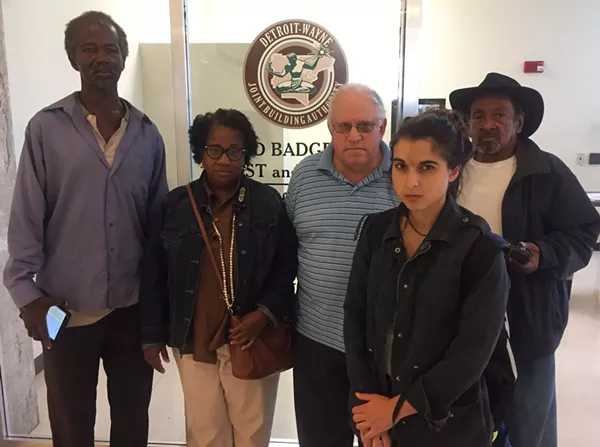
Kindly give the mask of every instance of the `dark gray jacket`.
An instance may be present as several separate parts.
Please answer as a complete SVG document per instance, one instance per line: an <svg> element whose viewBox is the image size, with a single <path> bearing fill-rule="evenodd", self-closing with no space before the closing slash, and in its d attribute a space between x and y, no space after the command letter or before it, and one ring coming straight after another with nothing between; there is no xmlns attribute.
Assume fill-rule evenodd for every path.
<svg viewBox="0 0 600 447"><path fill-rule="evenodd" d="M511 287L508 309L512 345L518 360L532 360L553 354L559 345L568 321L569 305L569 295L567 289L567 279L589 263L600 231L600 217L576 177L558 157L543 151L531 140L523 140L517 147L517 170L505 193L502 208L503 236L511 242L526 241L539 245L541 256L539 270L527 276L511 274Z"/></svg>
<svg viewBox="0 0 600 447"><path fill-rule="evenodd" d="M345 337L348 371L353 395L358 392L395 396L400 395L417 409L418 414L405 419L394 428L394 435L399 445L481 447L491 444L493 424L484 372L497 346L498 338L502 331L509 288L509 280L501 247L491 234L484 220L457 205L449 198L431 231L413 258L407 260L399 226L400 218L407 208L402 207L368 217L356 250L345 305ZM393 329L391 376L387 376L384 351L387 335Z"/></svg>

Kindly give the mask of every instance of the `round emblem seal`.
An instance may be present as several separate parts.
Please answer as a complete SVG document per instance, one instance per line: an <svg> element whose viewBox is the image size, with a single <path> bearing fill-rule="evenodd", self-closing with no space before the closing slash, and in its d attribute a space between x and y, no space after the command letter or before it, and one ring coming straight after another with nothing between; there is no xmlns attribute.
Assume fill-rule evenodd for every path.
<svg viewBox="0 0 600 447"><path fill-rule="evenodd" d="M327 118L331 96L348 80L347 58L337 40L324 28L314 23L302 20L287 20L275 24L261 32L249 48L244 65L244 87L250 101L259 114L277 126L288 128L306 128L316 125Z"/></svg>

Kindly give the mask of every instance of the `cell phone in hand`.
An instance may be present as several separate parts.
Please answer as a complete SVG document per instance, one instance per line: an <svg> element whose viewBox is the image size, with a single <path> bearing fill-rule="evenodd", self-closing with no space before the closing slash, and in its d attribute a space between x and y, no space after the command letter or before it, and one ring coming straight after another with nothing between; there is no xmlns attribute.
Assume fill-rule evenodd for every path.
<svg viewBox="0 0 600 447"><path fill-rule="evenodd" d="M49 336L51 340L56 340L56 339L67 325L70 318L71 314L67 311L58 306L52 306L48 311L46 318L47 327Z"/></svg>
<svg viewBox="0 0 600 447"><path fill-rule="evenodd" d="M528 264L532 257L532 253L527 248L520 244L511 244L508 249L507 257L515 261L520 264L524 265Z"/></svg>

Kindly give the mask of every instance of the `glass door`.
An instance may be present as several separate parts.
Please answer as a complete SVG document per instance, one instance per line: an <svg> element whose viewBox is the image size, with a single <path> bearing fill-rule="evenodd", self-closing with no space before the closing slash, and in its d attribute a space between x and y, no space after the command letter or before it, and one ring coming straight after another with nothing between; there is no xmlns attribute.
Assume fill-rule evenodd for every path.
<svg viewBox="0 0 600 447"><path fill-rule="evenodd" d="M348 82L362 83L374 88L383 98L388 114L388 132L385 138L388 142L394 122L401 117L398 108L402 75L402 0L371 0L366 8L363 1L327 2L320 0L305 0L301 2L284 2L232 0L187 0L187 24L189 44L189 74L191 115L203 114L221 108L237 108L249 117L260 139L259 155L247 169L247 176L273 186L284 193L294 168L304 157L323 150L330 141L327 119L330 97L342 85ZM272 437L274 442L297 442L293 397L292 375L288 372L281 378ZM202 170L194 164L192 177L197 178Z"/></svg>
<svg viewBox="0 0 600 447"><path fill-rule="evenodd" d="M187 15L189 39L190 97L192 116L222 108L238 108L250 118L261 141L260 154L246 173L253 178L274 185L283 193L295 165L307 155L323 150L330 138L326 122L330 96L345 82L356 82L366 84L378 91L387 105L390 120L392 107L399 98L400 36L402 1L373 0L366 9L364 3L354 0L341 3L310 0L299 2L284 2L229 0L187 0ZM193 166L194 177L199 176L199 167Z"/></svg>

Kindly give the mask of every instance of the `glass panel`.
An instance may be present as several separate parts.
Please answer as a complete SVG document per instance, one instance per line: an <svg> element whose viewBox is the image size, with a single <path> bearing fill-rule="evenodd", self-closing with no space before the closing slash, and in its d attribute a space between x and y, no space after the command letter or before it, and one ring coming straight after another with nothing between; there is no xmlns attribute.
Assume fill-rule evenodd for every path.
<svg viewBox="0 0 600 447"><path fill-rule="evenodd" d="M364 83L376 89L384 100L390 114L392 102L398 99L401 1L377 0L367 8L359 1L344 2L344 15L339 15L339 5L313 0L297 3L278 3L276 8L269 2L188 0L192 116L221 108L235 108L245 113L254 125L262 145L247 175L275 186L282 192L295 165L307 155L324 149L331 138L326 123L320 119L327 114L327 95L344 76L342 70L344 58L348 68L348 81ZM305 63L297 79L302 79L302 86L293 91L291 74L281 77L267 74L267 65L279 73L289 65L292 53ZM270 61L263 57L260 74L256 73L260 57L265 54L264 45L274 40L280 43L268 49ZM332 54L311 68L321 47ZM253 85L259 80L272 92L262 101L263 91ZM255 45L245 70L244 62L255 39ZM270 114L272 119L281 122L278 126L264 117ZM305 41L299 40L288 40L303 34ZM201 171L196 165L193 176L198 177ZM334 75L327 67L334 62ZM334 82L331 86L323 85L328 81ZM258 112L253 104L263 111Z"/></svg>
<svg viewBox="0 0 600 447"><path fill-rule="evenodd" d="M2 87L3 113L10 107L12 122L7 128L14 137L15 158L9 159L12 175L23 145L26 125L36 112L80 88L80 80L77 72L71 67L64 50L64 32L66 23L85 11L100 10L112 16L127 33L130 53L119 86L119 94L147 114L159 128L166 145L168 179L171 186L177 186L172 69L170 50L171 32L169 17L169 0L52 0L2 1L4 41L8 70L2 66ZM14 305L3 287L1 300L0 337L2 344L2 381L8 436L50 438L50 433L41 345L28 337ZM150 410L150 437L152 441L185 442L183 400L177 373L169 364L168 374L154 378L154 395ZM109 439L110 423L106 376L101 365L98 392L96 439L105 441ZM10 198L5 192L10 186L2 182L2 233L5 235ZM73 358L73 368L77 368L77 358ZM163 82L159 89L156 85L157 79ZM160 72L166 79L152 75ZM5 261L5 247L1 258Z"/></svg>
<svg viewBox="0 0 600 447"><path fill-rule="evenodd" d="M366 8L364 1L346 1L340 14L340 3L309 0L301 2L282 2L231 0L188 0L188 21L190 49L191 104L193 116L225 108L238 109L249 117L261 141L259 153L247 171L247 176L275 186L283 194L295 165L306 156L323 150L331 139L326 120L329 95L346 81L366 84L378 91L386 105L389 123L385 140L389 141L392 126L391 117L392 103L397 104L399 87L401 1L372 0ZM297 440L295 423L291 373L285 373L281 379L272 437L276 440ZM194 165L194 178L201 174L201 168Z"/></svg>

